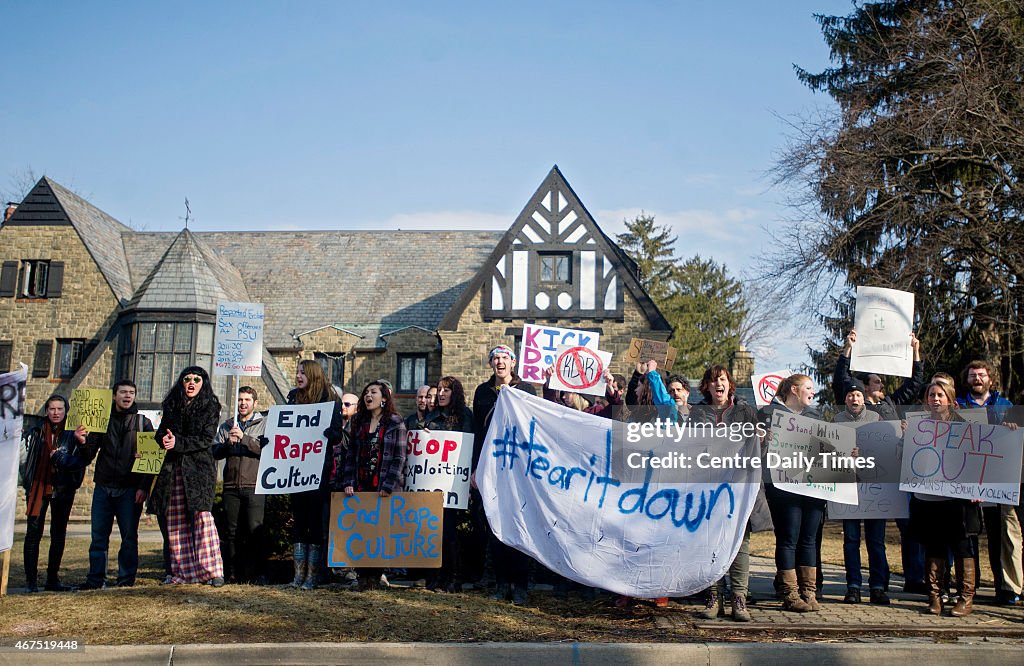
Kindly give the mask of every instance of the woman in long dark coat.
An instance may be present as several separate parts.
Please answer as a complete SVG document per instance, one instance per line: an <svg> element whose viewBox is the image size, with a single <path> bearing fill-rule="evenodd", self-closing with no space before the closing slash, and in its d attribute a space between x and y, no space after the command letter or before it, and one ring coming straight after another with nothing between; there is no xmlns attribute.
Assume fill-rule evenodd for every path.
<svg viewBox="0 0 1024 666"><path fill-rule="evenodd" d="M212 513L217 472L211 449L219 421L221 406L213 391L206 369L193 365L183 371L162 404L163 416L155 438L167 451L164 463L155 483L149 504L149 511L166 517L171 555L171 584L208 583L218 587L224 584L223 564L218 535Z"/></svg>

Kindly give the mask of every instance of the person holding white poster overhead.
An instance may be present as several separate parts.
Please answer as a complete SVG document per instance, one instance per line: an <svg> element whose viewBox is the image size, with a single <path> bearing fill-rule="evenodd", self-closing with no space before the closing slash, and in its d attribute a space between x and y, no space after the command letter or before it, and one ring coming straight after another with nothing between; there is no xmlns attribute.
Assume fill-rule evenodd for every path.
<svg viewBox="0 0 1024 666"><path fill-rule="evenodd" d="M865 389L864 394L866 408L878 414L881 420L900 420L902 416L896 406L916 404L924 386L924 366L920 353L920 343L914 333L910 333L910 345L913 355L913 361L911 375L905 379L897 390L890 395L885 394L885 384L883 376L875 373L866 373L859 375ZM850 373L850 360L857 341L857 330L852 328L847 335L833 374L832 390L838 405L845 393L845 388L854 378Z"/></svg>
<svg viewBox="0 0 1024 666"><path fill-rule="evenodd" d="M818 611L820 607L816 598L818 561L817 556L817 535L823 520L826 506L826 500L795 494L775 487L771 482L766 465L765 470L766 495L771 512L776 540L775 557L784 610L799 612ZM821 419L819 411L812 405L815 396L814 383L808 375L794 373L781 382L773 402L761 410L762 417L770 425L776 410L816 419Z"/></svg>
<svg viewBox="0 0 1024 666"><path fill-rule="evenodd" d="M474 425L472 412L466 405L466 398L462 383L452 375L439 379L437 386L437 407L425 417L425 429L460 432L472 434ZM457 528L466 516L466 512L460 509L444 508L442 546L442 566L437 575L428 581L427 588L436 591L455 592L461 589L459 578L461 574L457 536Z"/></svg>
<svg viewBox="0 0 1024 666"><path fill-rule="evenodd" d="M166 516L171 559L171 584L206 583L219 587L224 585L224 573L219 538L212 512L217 474L216 463L210 450L217 430L221 406L213 390L206 370L198 366L191 366L184 369L162 404L162 419L155 438L167 451L164 463L155 482L148 506L149 512Z"/></svg>

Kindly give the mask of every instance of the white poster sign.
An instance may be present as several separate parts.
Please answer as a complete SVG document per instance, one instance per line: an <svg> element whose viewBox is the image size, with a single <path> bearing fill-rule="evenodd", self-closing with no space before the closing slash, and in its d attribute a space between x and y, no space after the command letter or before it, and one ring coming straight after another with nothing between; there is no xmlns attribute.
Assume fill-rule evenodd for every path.
<svg viewBox="0 0 1024 666"><path fill-rule="evenodd" d="M1022 452L1024 445L1024 430L984 424L909 418L905 436L899 489L917 493L1013 505L1019 504Z"/></svg>
<svg viewBox="0 0 1024 666"><path fill-rule="evenodd" d="M776 488L797 494L850 505L858 505L856 475L858 467L869 464L867 460L851 458L851 454L856 442L856 434L853 428L840 424L829 423L797 415L781 408L772 413L771 436L766 458L772 481Z"/></svg>
<svg viewBox="0 0 1024 666"><path fill-rule="evenodd" d="M612 353L593 349L586 347L564 345L559 347L555 354L554 371L547 386L552 389L604 397L606 388L604 372L611 362Z"/></svg>
<svg viewBox="0 0 1024 666"><path fill-rule="evenodd" d="M956 413L968 422L979 424L989 424L989 414L987 408L982 407L980 408L960 408L956 409ZM905 414L904 418L908 420L915 419L930 418L931 411L912 411Z"/></svg>
<svg viewBox="0 0 1024 666"><path fill-rule="evenodd" d="M898 480L902 457L902 429L899 421L879 421L856 426L856 441L860 457L874 461L872 468L863 468L857 471L858 505L851 505L828 502L828 519L893 519L909 517L909 494L900 490Z"/></svg>
<svg viewBox="0 0 1024 666"><path fill-rule="evenodd" d="M21 443L27 373L27 366L21 363L19 371L0 374L0 551L10 550L13 545L18 489L18 473Z"/></svg>
<svg viewBox="0 0 1024 666"><path fill-rule="evenodd" d="M328 445L323 431L330 426L334 408L333 401L308 405L276 405L271 407L267 417L266 436L270 442L262 448L255 494L289 494L313 490L319 487Z"/></svg>
<svg viewBox="0 0 1024 666"><path fill-rule="evenodd" d="M860 286L857 290L854 326L857 332L857 342L853 347L850 365L852 371L907 377L912 376L913 352L910 343L910 335L913 330L914 306L914 294L891 289Z"/></svg>
<svg viewBox="0 0 1024 666"><path fill-rule="evenodd" d="M751 384L754 391L755 402L758 408L766 406L772 402L776 394L779 384L786 378L794 374L789 368L781 370L774 371L759 375L753 375L751 378Z"/></svg>
<svg viewBox="0 0 1024 666"><path fill-rule="evenodd" d="M476 476L490 527L500 541L534 557L542 565L576 582L640 598L688 595L702 590L725 574L737 553L759 488L760 468L701 470L696 462L700 455L735 456L737 460L759 460L757 434L731 442L730 437L672 435L656 448L647 440L633 440L632 426L590 415L517 391L501 391L483 447Z"/></svg>
<svg viewBox="0 0 1024 666"><path fill-rule="evenodd" d="M524 324L518 360L517 370L520 377L525 381L537 384L545 384L544 370L555 362L557 349L563 345L587 347L594 350L598 349L600 334L588 331L562 328L537 324Z"/></svg>
<svg viewBox="0 0 1024 666"><path fill-rule="evenodd" d="M264 317L264 304L232 302L218 302L215 334L213 375L260 376L262 372L262 360Z"/></svg>
<svg viewBox="0 0 1024 666"><path fill-rule="evenodd" d="M435 430L412 430L407 433L406 459L404 471L406 491L441 491L445 494L444 508L468 510L472 458L474 435L469 433Z"/></svg>

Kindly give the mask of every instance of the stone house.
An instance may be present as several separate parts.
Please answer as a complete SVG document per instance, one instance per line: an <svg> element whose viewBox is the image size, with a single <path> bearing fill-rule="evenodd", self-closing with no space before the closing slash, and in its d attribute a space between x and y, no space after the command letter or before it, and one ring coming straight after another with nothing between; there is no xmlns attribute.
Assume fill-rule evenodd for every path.
<svg viewBox="0 0 1024 666"><path fill-rule="evenodd" d="M668 340L671 327L637 280L635 265L599 227L559 170L554 166L507 231L238 231L158 233L136 232L47 177L42 178L0 228L0 373L24 361L30 368L27 411L40 413L46 396L80 387L103 388L122 376L136 380L140 407L156 409L181 369L192 363L210 368L217 301L263 302L266 312L262 377L241 378L258 390L262 408L282 401L292 385L298 360L311 357L321 363L333 383L356 394L370 379L387 378L394 384L404 412L412 410L417 386L449 374L462 378L469 392L489 375L485 353L496 344L516 345L525 321L601 332L601 347L621 357L631 337ZM224 405L230 404L231 380L215 376L214 386ZM628 373L619 362L612 370Z"/></svg>

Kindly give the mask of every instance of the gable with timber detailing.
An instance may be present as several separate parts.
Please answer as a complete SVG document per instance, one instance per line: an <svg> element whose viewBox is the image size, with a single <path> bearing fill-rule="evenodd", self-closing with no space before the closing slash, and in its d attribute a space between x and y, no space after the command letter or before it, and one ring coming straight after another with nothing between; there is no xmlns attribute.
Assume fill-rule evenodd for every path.
<svg viewBox="0 0 1024 666"><path fill-rule="evenodd" d="M483 285L483 315L488 318L516 318L521 317L554 318L620 319L623 315L624 265L618 249L603 233L556 166L551 171L516 220L497 249Z"/></svg>

